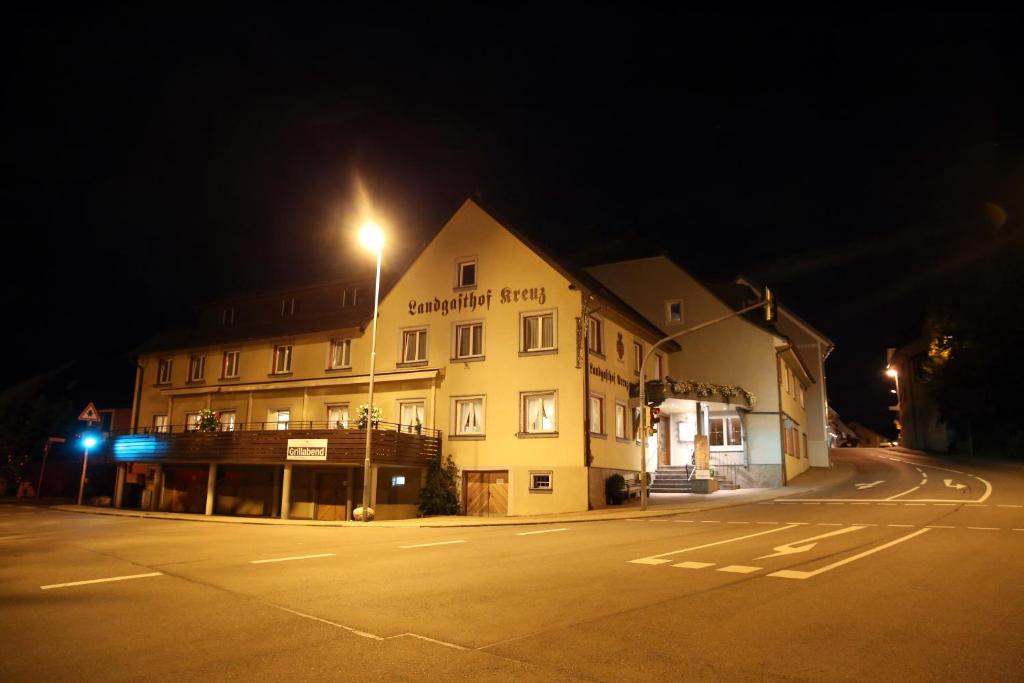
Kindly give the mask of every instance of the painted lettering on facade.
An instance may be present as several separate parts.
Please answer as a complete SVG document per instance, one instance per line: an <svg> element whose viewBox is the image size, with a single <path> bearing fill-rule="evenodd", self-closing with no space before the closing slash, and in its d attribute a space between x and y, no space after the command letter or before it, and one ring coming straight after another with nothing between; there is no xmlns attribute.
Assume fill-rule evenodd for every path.
<svg viewBox="0 0 1024 683"><path fill-rule="evenodd" d="M433 313L440 313L443 317L451 313L474 312L478 309L490 311L493 295L492 289L488 289L485 293L464 292L455 296L442 298L438 297L428 300L409 299L408 312L410 316ZM546 304L546 292L544 287L511 288L505 287L500 290L498 300L501 304L528 302L535 302L539 305Z"/></svg>
<svg viewBox="0 0 1024 683"><path fill-rule="evenodd" d="M628 389L629 387L629 381L617 373L600 367L591 362L590 367L590 373L603 381Z"/></svg>

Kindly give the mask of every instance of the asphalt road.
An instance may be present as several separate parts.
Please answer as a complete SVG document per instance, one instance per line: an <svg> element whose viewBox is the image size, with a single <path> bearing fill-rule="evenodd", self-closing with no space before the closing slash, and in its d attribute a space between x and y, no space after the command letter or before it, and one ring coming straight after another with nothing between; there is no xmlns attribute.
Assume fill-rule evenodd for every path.
<svg viewBox="0 0 1024 683"><path fill-rule="evenodd" d="M833 455L855 466L856 477L813 494L742 505L713 511L634 520L476 528L331 528L202 523L88 515L0 505L0 680L240 679L521 680L1022 680L1024 668L1024 467L957 463L870 449L842 449Z"/></svg>

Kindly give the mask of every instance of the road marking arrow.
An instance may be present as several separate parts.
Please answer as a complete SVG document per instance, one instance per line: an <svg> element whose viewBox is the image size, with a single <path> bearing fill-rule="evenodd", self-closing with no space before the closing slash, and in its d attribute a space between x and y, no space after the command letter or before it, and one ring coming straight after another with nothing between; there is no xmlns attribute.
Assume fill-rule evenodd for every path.
<svg viewBox="0 0 1024 683"><path fill-rule="evenodd" d="M944 479L946 487L954 488L959 491L967 490L965 489L969 488L966 485L959 482L956 482L952 479Z"/></svg>
<svg viewBox="0 0 1024 683"><path fill-rule="evenodd" d="M774 553L754 558L758 560L770 558L809 551L817 545L817 541L826 538L840 535L867 528L859 524L841 529L798 541L773 548Z"/></svg>
<svg viewBox="0 0 1024 683"><path fill-rule="evenodd" d="M857 489L862 490L869 489L884 483L884 479L870 483L859 483L855 484Z"/></svg>

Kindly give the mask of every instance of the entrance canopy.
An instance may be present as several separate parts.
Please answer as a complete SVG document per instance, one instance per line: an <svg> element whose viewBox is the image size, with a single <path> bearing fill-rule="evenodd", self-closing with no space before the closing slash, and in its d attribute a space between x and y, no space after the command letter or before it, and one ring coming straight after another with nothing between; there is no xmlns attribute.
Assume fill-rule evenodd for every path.
<svg viewBox="0 0 1024 683"><path fill-rule="evenodd" d="M722 403L726 405L748 410L753 409L757 399L754 394L741 386L699 382L691 380L676 380L670 377L663 380L649 380L645 386L645 399L650 406L659 406L668 399L686 399L696 401ZM630 385L630 398L639 398L639 383Z"/></svg>

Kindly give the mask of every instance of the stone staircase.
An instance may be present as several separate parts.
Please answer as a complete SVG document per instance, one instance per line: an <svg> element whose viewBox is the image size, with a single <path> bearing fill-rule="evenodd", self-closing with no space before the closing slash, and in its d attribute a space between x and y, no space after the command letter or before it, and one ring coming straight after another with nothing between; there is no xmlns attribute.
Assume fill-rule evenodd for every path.
<svg viewBox="0 0 1024 683"><path fill-rule="evenodd" d="M649 490L650 493L688 493L693 491L693 482L689 478L691 466L673 466L659 465L657 471L652 473L653 476ZM715 478L718 482L719 490L734 490L741 487L721 474L716 474Z"/></svg>

